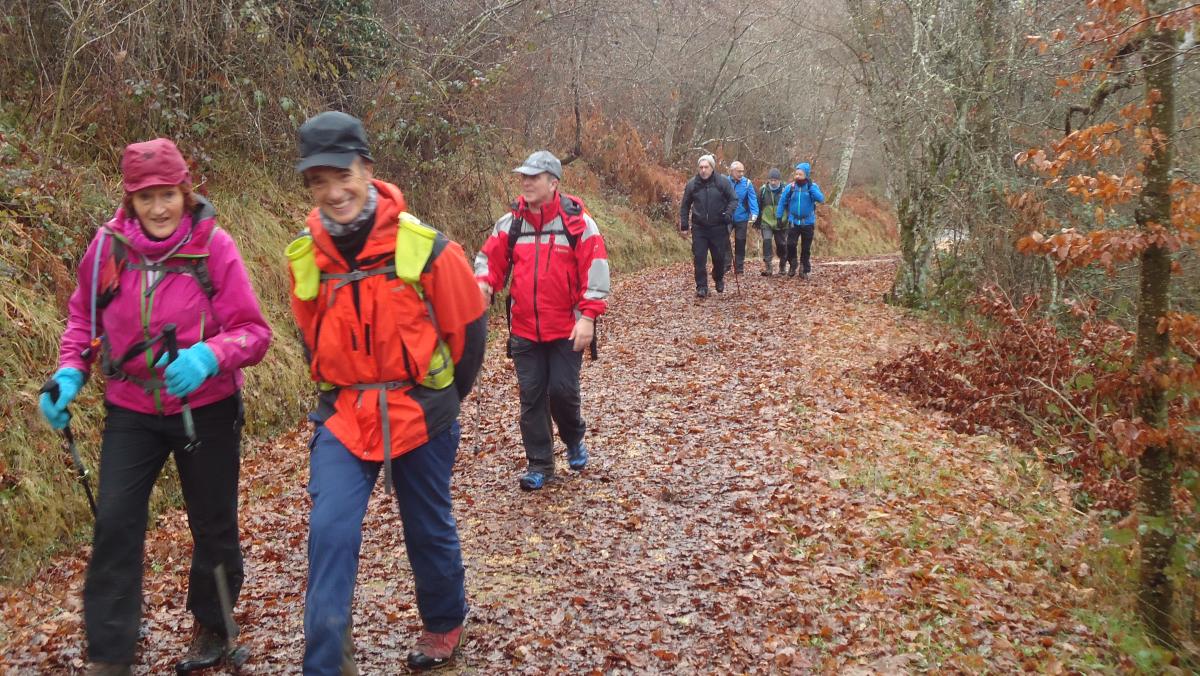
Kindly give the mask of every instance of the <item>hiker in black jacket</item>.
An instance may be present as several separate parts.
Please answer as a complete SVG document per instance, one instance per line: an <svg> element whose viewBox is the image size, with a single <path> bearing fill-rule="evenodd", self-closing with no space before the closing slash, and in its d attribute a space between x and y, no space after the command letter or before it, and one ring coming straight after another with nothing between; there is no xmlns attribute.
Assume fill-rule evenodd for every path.
<svg viewBox="0 0 1200 676"><path fill-rule="evenodd" d="M708 294L705 266L710 252L712 259L712 273L717 293L724 292L725 254L728 237L728 228L737 204L736 194L730 181L715 171L715 158L710 154L698 158L698 174L688 181L682 198L680 216L680 230L686 232L693 225L692 245L697 298L705 298Z"/></svg>

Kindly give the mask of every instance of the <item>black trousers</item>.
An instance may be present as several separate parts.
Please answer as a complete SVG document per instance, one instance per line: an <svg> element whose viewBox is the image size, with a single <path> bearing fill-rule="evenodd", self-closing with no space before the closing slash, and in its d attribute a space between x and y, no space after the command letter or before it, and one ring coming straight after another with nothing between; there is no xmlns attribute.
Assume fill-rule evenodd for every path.
<svg viewBox="0 0 1200 676"><path fill-rule="evenodd" d="M695 280L697 290L707 290L707 283L706 264L710 253L712 261L712 276L715 282L723 282L725 267L725 251L728 246L728 235L726 226L695 226L692 232L692 246Z"/></svg>
<svg viewBox="0 0 1200 676"><path fill-rule="evenodd" d="M730 232L733 238L733 246L729 247L730 243L726 238L725 270L729 271L732 267L741 275L744 271L744 266L748 228L748 221L734 222L730 228Z"/></svg>
<svg viewBox="0 0 1200 676"><path fill-rule="evenodd" d="M801 271L806 274L811 272L810 255L815 232L815 226L811 225L802 226L789 228L787 241L788 263L790 268L795 268L797 261L797 246L798 240L800 245L800 255Z"/></svg>
<svg viewBox="0 0 1200 676"><path fill-rule="evenodd" d="M584 353L573 351L571 339L542 342L532 341L515 335L511 337L511 350L519 386L520 408L520 429L530 471L540 472L549 477L555 473L552 421L557 425L560 439L569 447L582 442L585 432L585 424L581 415L580 373Z"/></svg>
<svg viewBox="0 0 1200 676"><path fill-rule="evenodd" d="M139 413L108 403L100 460L98 503L92 554L87 571L83 595L89 659L96 662L131 664L134 660L141 615L144 549L150 493L167 457L174 452L194 544L186 604L198 623L224 636L225 630L213 570L223 563L232 600L237 599L243 581L243 564L238 537L238 483L240 467L240 444L243 419L240 394L192 411L200 446L190 453L183 449L187 442L181 415L165 416Z"/></svg>

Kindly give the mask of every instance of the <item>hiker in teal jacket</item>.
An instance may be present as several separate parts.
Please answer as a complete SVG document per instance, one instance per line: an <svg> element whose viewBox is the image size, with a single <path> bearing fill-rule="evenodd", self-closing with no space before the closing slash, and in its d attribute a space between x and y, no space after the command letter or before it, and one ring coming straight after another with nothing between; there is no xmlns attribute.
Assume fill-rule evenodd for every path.
<svg viewBox="0 0 1200 676"><path fill-rule="evenodd" d="M727 249L726 262L726 272L733 268L738 275L743 275L748 224L751 220L756 220L759 214L758 202L755 189L751 181L744 176L745 169L741 162L735 161L730 164L729 180L733 185L737 201L730 230L734 237L735 249Z"/></svg>
<svg viewBox="0 0 1200 676"><path fill-rule="evenodd" d="M796 164L793 180L784 190L776 210L777 219L783 220L786 213L786 221L789 225L788 238L788 277L795 276L796 268L797 240L801 242L801 277L806 280L811 272L810 258L811 246L815 232L816 214L816 203L824 203L824 197L818 185L809 178L811 166L807 161Z"/></svg>

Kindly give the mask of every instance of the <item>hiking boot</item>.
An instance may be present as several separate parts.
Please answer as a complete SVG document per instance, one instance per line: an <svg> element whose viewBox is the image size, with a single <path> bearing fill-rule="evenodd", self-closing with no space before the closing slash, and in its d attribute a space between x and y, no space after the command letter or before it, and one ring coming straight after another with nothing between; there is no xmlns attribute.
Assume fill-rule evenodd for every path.
<svg viewBox="0 0 1200 676"><path fill-rule="evenodd" d="M194 627L191 642L188 650L183 659L175 664L175 673L184 674L212 667L220 663L226 657L226 639L220 636L216 632L197 623Z"/></svg>
<svg viewBox="0 0 1200 676"><path fill-rule="evenodd" d="M796 274L796 270L794 266L789 265L789 266L787 274L788 277L794 277Z"/></svg>
<svg viewBox="0 0 1200 676"><path fill-rule="evenodd" d="M132 676L131 666L126 664L115 664L109 663L96 662L89 664L85 672L85 676Z"/></svg>
<svg viewBox="0 0 1200 676"><path fill-rule="evenodd" d="M724 279L715 281L715 288L717 293L723 293L725 289Z"/></svg>
<svg viewBox="0 0 1200 676"><path fill-rule="evenodd" d="M778 269L777 276L781 276L785 275L786 271L785 267L785 263L781 262Z"/></svg>
<svg viewBox="0 0 1200 676"><path fill-rule="evenodd" d="M709 293L707 288L698 288L696 291L696 298L703 298L708 297Z"/></svg>
<svg viewBox="0 0 1200 676"><path fill-rule="evenodd" d="M810 276L810 272L803 272L800 274L801 280L807 281L808 280Z"/></svg>
<svg viewBox="0 0 1200 676"><path fill-rule="evenodd" d="M462 640L463 624L445 633L436 633L426 630L422 631L413 651L408 654L407 663L410 668L417 670L429 670L439 668L450 664Z"/></svg>
<svg viewBox="0 0 1200 676"><path fill-rule="evenodd" d="M589 459L589 454L585 443L581 440L578 444L572 447L568 447L567 452L568 464L570 468L575 471L579 471L585 468Z"/></svg>
<svg viewBox="0 0 1200 676"><path fill-rule="evenodd" d="M771 276L773 274L772 270L772 266L768 263L764 269L760 274L765 277Z"/></svg>
<svg viewBox="0 0 1200 676"><path fill-rule="evenodd" d="M519 485L522 490L530 491L539 490L544 486L547 479L546 475L540 472L532 471L528 471L523 475L519 481Z"/></svg>

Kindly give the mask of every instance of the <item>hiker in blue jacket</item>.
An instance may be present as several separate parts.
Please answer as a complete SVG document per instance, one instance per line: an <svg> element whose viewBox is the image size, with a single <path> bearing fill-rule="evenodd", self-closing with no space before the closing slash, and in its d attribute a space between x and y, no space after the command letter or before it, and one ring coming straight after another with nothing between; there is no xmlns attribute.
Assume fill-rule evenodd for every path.
<svg viewBox="0 0 1200 676"><path fill-rule="evenodd" d="M796 274L797 240L801 242L801 279L807 279L811 271L810 259L811 245L814 237L816 218L816 203L824 203L824 197L818 185L809 178L811 166L807 161L796 164L793 180L783 191L776 209L776 217L782 221L786 213L789 226L787 244L788 276L792 278Z"/></svg>
<svg viewBox="0 0 1200 676"><path fill-rule="evenodd" d="M737 160L730 164L729 179L733 186L736 195L737 205L733 215L730 231L734 237L735 249L727 249L726 262L726 272L733 268L738 276L743 274L748 226L749 222L757 219L759 212L758 202L755 188L750 180L744 176L745 170L744 165Z"/></svg>

